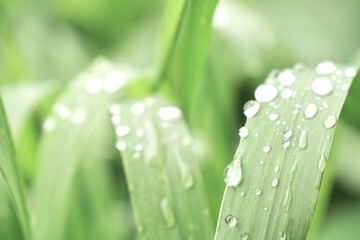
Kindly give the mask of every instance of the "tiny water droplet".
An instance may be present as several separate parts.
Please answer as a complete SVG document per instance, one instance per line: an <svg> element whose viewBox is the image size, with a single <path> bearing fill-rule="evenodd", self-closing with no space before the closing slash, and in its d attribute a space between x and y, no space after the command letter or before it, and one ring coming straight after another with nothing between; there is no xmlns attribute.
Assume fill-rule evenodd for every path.
<svg viewBox="0 0 360 240"><path fill-rule="evenodd" d="M269 102L271 101L277 96L278 92L278 91L275 86L268 84L264 84L259 86L258 86L256 90L255 91L255 99L260 102Z"/></svg>
<svg viewBox="0 0 360 240"><path fill-rule="evenodd" d="M121 117L119 115L115 115L113 116L112 116L111 120L114 125L116 125L120 124L121 120Z"/></svg>
<svg viewBox="0 0 360 240"><path fill-rule="evenodd" d="M298 148L301 149L305 149L307 146L307 130L305 129L306 130L302 130L300 134L298 145Z"/></svg>
<svg viewBox="0 0 360 240"><path fill-rule="evenodd" d="M43 129L45 132L49 132L53 131L56 127L56 124L57 122L55 117L48 117L45 121L43 125Z"/></svg>
<svg viewBox="0 0 360 240"><path fill-rule="evenodd" d="M284 232L280 232L280 240L286 240L287 236L288 235Z"/></svg>
<svg viewBox="0 0 360 240"><path fill-rule="evenodd" d="M341 90L344 91L348 91L350 87L348 84L344 84L342 85L341 86Z"/></svg>
<svg viewBox="0 0 360 240"><path fill-rule="evenodd" d="M143 144L138 144L135 146L135 150L138 151L142 151L144 148Z"/></svg>
<svg viewBox="0 0 360 240"><path fill-rule="evenodd" d="M242 138L246 138L247 137L249 132L247 128L245 127L241 127L239 130L239 136Z"/></svg>
<svg viewBox="0 0 360 240"><path fill-rule="evenodd" d="M271 183L272 187L275 187L273 188L277 187L278 183L279 182L277 178L275 178L274 180L273 178L272 185Z"/></svg>
<svg viewBox="0 0 360 240"><path fill-rule="evenodd" d="M166 120L174 120L180 118L182 114L179 108L174 106L170 106L168 107L164 107L158 110L158 115L161 119Z"/></svg>
<svg viewBox="0 0 360 240"><path fill-rule="evenodd" d="M241 240L247 240L249 236L247 233L242 233L241 236Z"/></svg>
<svg viewBox="0 0 360 240"><path fill-rule="evenodd" d="M109 109L110 113L114 115L119 114L121 110L120 105L116 104L112 104L114 105L111 105Z"/></svg>
<svg viewBox="0 0 360 240"><path fill-rule="evenodd" d="M277 164L275 167L274 165L274 172L278 172L280 168Z"/></svg>
<svg viewBox="0 0 360 240"><path fill-rule="evenodd" d="M260 196L262 192L263 191L259 188L256 188L255 193L257 196Z"/></svg>
<svg viewBox="0 0 360 240"><path fill-rule="evenodd" d="M296 79L292 71L293 70L287 69L282 72L280 72L278 77L280 84L284 86L288 86L292 85L295 81Z"/></svg>
<svg viewBox="0 0 360 240"><path fill-rule="evenodd" d="M245 196L245 192L241 191L243 192L240 192L240 195L241 197Z"/></svg>
<svg viewBox="0 0 360 240"><path fill-rule="evenodd" d="M239 156L229 164L226 168L224 172L224 180L227 186L236 186L240 184L242 179L241 161L240 160L241 157Z"/></svg>
<svg viewBox="0 0 360 240"><path fill-rule="evenodd" d="M125 135L129 134L130 130L130 127L126 125L121 125L117 127L116 128L116 134L119 136L127 136Z"/></svg>
<svg viewBox="0 0 360 240"><path fill-rule="evenodd" d="M274 113L271 113L269 116L269 120L274 121L277 119L278 119L278 114Z"/></svg>
<svg viewBox="0 0 360 240"><path fill-rule="evenodd" d="M292 130L288 128L288 130L287 128L284 132L284 136L287 140L288 139L292 136Z"/></svg>
<svg viewBox="0 0 360 240"><path fill-rule="evenodd" d="M332 73L336 71L336 67L335 64L329 61L325 61L323 62L318 64L316 70L318 74L327 74Z"/></svg>
<svg viewBox="0 0 360 240"><path fill-rule="evenodd" d="M332 115L328 117L324 122L324 124L325 128L331 128L336 124L337 120L335 116Z"/></svg>
<svg viewBox="0 0 360 240"><path fill-rule="evenodd" d="M270 208L268 206L264 206L263 210L264 208L264 211L266 211Z"/></svg>
<svg viewBox="0 0 360 240"><path fill-rule="evenodd" d="M165 221L168 228L172 228L175 224L175 218L171 202L166 198L165 198L161 200L160 207Z"/></svg>
<svg viewBox="0 0 360 240"><path fill-rule="evenodd" d="M122 151L126 150L127 146L125 142L123 141L117 141L116 146L117 149L121 151Z"/></svg>
<svg viewBox="0 0 360 240"><path fill-rule="evenodd" d="M260 104L257 101L251 100L247 102L246 102L244 106L244 114L247 118L251 118L255 116L258 112L260 108Z"/></svg>
<svg viewBox="0 0 360 240"><path fill-rule="evenodd" d="M95 94L99 92L101 90L102 86L102 81L98 78L93 78L88 80L85 87L87 92L91 94Z"/></svg>
<svg viewBox="0 0 360 240"><path fill-rule="evenodd" d="M225 217L225 222L229 227L233 227L237 224L237 220L236 217L232 216L233 215L229 215Z"/></svg>
<svg viewBox="0 0 360 240"><path fill-rule="evenodd" d="M345 76L349 78L351 78L355 77L356 73L356 70L354 68L350 67L348 68L346 68L345 71Z"/></svg>
<svg viewBox="0 0 360 240"><path fill-rule="evenodd" d="M305 108L304 115L305 117L309 119L314 117L316 114L318 110L318 109L315 104L310 104Z"/></svg>
<svg viewBox="0 0 360 240"><path fill-rule="evenodd" d="M263 148L263 152L267 153L271 151L271 146L270 148L269 144L266 144Z"/></svg>
<svg viewBox="0 0 360 240"><path fill-rule="evenodd" d="M331 93L333 89L333 86L329 79L322 77L318 78L316 78L312 83L312 90L314 93L322 96L327 95Z"/></svg>

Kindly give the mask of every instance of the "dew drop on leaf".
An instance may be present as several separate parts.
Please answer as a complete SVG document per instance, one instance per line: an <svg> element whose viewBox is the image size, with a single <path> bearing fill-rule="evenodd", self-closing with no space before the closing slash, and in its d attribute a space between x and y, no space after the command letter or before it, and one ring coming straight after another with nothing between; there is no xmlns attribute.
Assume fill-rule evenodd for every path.
<svg viewBox="0 0 360 240"><path fill-rule="evenodd" d="M318 110L318 109L315 104L308 104L305 109L304 112L304 116L309 119L314 117L316 114Z"/></svg>
<svg viewBox="0 0 360 240"><path fill-rule="evenodd" d="M269 120L274 121L278 119L278 114L274 113L271 113L269 116Z"/></svg>
<svg viewBox="0 0 360 240"><path fill-rule="evenodd" d="M263 148L263 152L267 153L271 151L271 146L270 148L269 144L266 144Z"/></svg>
<svg viewBox="0 0 360 240"><path fill-rule="evenodd" d="M307 146L307 130L302 130L300 134L298 145L298 148L301 149L305 149Z"/></svg>
<svg viewBox="0 0 360 240"><path fill-rule="evenodd" d="M54 117L48 117L45 121L43 125L43 129L45 132L49 132L53 131L56 127L56 118Z"/></svg>
<svg viewBox="0 0 360 240"><path fill-rule="evenodd" d="M242 233L241 236L241 240L248 240L249 235L246 233Z"/></svg>
<svg viewBox="0 0 360 240"><path fill-rule="evenodd" d="M263 191L259 188L256 188L255 193L257 196L260 196L262 192Z"/></svg>
<svg viewBox="0 0 360 240"><path fill-rule="evenodd" d="M136 115L134 116L139 116L143 114L145 110L145 106L141 103L137 103L133 105L132 104L130 111L131 109L132 114Z"/></svg>
<svg viewBox="0 0 360 240"><path fill-rule="evenodd" d="M316 78L312 83L312 90L315 94L320 95L322 96L327 95L331 93L333 89L333 86L329 79L322 77L318 78Z"/></svg>
<svg viewBox="0 0 360 240"><path fill-rule="evenodd" d="M284 132L284 136L287 140L288 139L292 136L292 130L290 129L286 129Z"/></svg>
<svg viewBox="0 0 360 240"><path fill-rule="evenodd" d="M291 97L293 93L293 91L291 89L287 88L285 88L285 89L281 91L281 98L283 99L287 99Z"/></svg>
<svg viewBox="0 0 360 240"><path fill-rule="evenodd" d="M274 165L274 172L278 172L280 168L277 164L275 167Z"/></svg>
<svg viewBox="0 0 360 240"><path fill-rule="evenodd" d="M113 116L112 116L111 120L114 125L116 125L120 124L121 120L121 117L119 115L115 115Z"/></svg>
<svg viewBox="0 0 360 240"><path fill-rule="evenodd" d="M285 148L288 148L290 144L290 141L289 140L285 140L282 145L284 149Z"/></svg>
<svg viewBox="0 0 360 240"><path fill-rule="evenodd" d="M225 169L224 174L224 180L227 186L236 186L240 184L242 179L242 171L241 167L240 154L236 159L231 162Z"/></svg>
<svg viewBox="0 0 360 240"><path fill-rule="evenodd" d="M258 112L260 108L260 104L257 101L251 100L247 102L246 102L244 106L244 113L247 118L251 118L255 116Z"/></svg>
<svg viewBox="0 0 360 240"><path fill-rule="evenodd" d="M336 71L336 65L333 63L329 61L325 61L323 62L318 64L316 70L318 74L327 74L332 73Z"/></svg>
<svg viewBox="0 0 360 240"><path fill-rule="evenodd" d="M91 94L95 94L99 92L101 90L102 86L102 81L98 78L93 78L88 80L85 87L87 92Z"/></svg>
<svg viewBox="0 0 360 240"><path fill-rule="evenodd" d="M225 222L229 227L233 227L237 224L237 220L234 216L230 215L229 215L225 217Z"/></svg>
<svg viewBox="0 0 360 240"><path fill-rule="evenodd" d="M354 68L350 67L348 68L346 68L345 71L345 76L349 78L351 78L355 77L356 73L356 70Z"/></svg>
<svg viewBox="0 0 360 240"><path fill-rule="evenodd" d="M126 150L127 146L125 142L123 141L117 141L116 146L116 147L119 151L123 151Z"/></svg>
<svg viewBox="0 0 360 240"><path fill-rule="evenodd" d="M293 84L296 79L292 71L288 69L281 72L280 71L278 78L281 85L285 86L289 86Z"/></svg>
<svg viewBox="0 0 360 240"><path fill-rule="evenodd" d="M166 198L165 198L161 201L160 205L163 216L165 221L168 228L172 228L175 224L175 218L172 205L170 201Z"/></svg>
<svg viewBox="0 0 360 240"><path fill-rule="evenodd" d="M324 124L325 128L331 128L336 124L337 120L335 116L332 115L328 117L324 122Z"/></svg>
<svg viewBox="0 0 360 240"><path fill-rule="evenodd" d="M249 132L247 128L245 127L241 127L239 130L239 135L242 139L243 138L247 137Z"/></svg>
<svg viewBox="0 0 360 240"><path fill-rule="evenodd" d="M275 86L268 84L264 84L259 86L258 86L256 90L255 91L255 99L260 102L269 102L271 101L277 96L278 92L278 91Z"/></svg>
<svg viewBox="0 0 360 240"><path fill-rule="evenodd" d="M125 135L129 134L130 130L130 127L126 125L121 125L117 127L116 128L116 134L119 136L127 136Z"/></svg>
<svg viewBox="0 0 360 240"><path fill-rule="evenodd" d="M277 178L275 178L274 180L273 178L272 185L271 183L272 187L275 187L273 188L277 187L278 183L279 182Z"/></svg>
<svg viewBox="0 0 360 240"><path fill-rule="evenodd" d="M174 120L180 118L182 114L181 113L180 109L178 107L170 106L168 107L164 107L158 110L158 115L161 119L166 120Z"/></svg>

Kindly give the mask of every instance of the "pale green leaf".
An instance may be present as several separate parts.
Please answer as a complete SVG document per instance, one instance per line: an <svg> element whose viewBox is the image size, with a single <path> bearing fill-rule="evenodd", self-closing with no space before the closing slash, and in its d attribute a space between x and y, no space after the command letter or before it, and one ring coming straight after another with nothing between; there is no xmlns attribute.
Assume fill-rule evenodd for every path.
<svg viewBox="0 0 360 240"><path fill-rule="evenodd" d="M259 86L255 92L255 97L260 102L252 102L246 106L245 115L249 116L245 126L249 133L243 130L239 133L242 137L233 161L225 171L225 182L227 183L219 216L217 230L215 239L282 239L304 239L309 229L317 201L337 120L352 80L355 74L355 69L335 66L332 62L323 62L318 65L316 69L306 67L302 65L296 65L294 69L281 72L272 72L269 76L264 85Z"/></svg>
<svg viewBox="0 0 360 240"><path fill-rule="evenodd" d="M213 235L213 229L197 156L194 152L192 138L184 121L180 110L159 97L149 97L142 101L135 101L112 105L110 109L117 137L116 147L121 151L122 158L138 231L138 239L211 239Z"/></svg>

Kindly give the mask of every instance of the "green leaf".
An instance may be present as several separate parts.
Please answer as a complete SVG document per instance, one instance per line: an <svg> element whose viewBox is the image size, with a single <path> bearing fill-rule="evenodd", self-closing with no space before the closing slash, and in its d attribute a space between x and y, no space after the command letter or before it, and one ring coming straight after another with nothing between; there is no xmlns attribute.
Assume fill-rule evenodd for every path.
<svg viewBox="0 0 360 240"><path fill-rule="evenodd" d="M193 149L192 138L178 108L159 97L149 97L142 101L135 101L112 105L110 109L117 137L116 147L121 151L122 158L136 222L139 239L211 239L213 235L213 228L197 157Z"/></svg>
<svg viewBox="0 0 360 240"><path fill-rule="evenodd" d="M296 64L294 69L281 72L272 72L264 84L259 86L255 92L256 101L249 102L244 107L248 119L245 127L239 132L242 137L234 158L225 171L225 176L226 187L220 212L215 239L279 239L305 239L309 228L316 205L336 124L349 87L355 74L355 68L336 67L332 62L322 62L315 69Z"/></svg>
<svg viewBox="0 0 360 240"><path fill-rule="evenodd" d="M12 141L11 136L8 125L4 108L1 99L0 101L0 150L1 148L0 157L0 172L7 186L10 198L11 199L21 226L23 231L24 237L27 239L31 239L30 234L30 225L27 206L25 199L23 187L17 165L16 166L14 147Z"/></svg>
<svg viewBox="0 0 360 240"><path fill-rule="evenodd" d="M98 60L92 67L78 77L65 91L55 104L52 113L44 123L44 133L42 137L39 150L38 169L34 190L34 235L37 240L62 239L64 230L64 226L67 213L67 202L71 191L72 181L78 167L80 160L86 160L89 147L90 140L94 138L99 143L96 149L101 156L101 151L106 151L106 148L102 148L100 143L106 140L106 137L101 134L106 128L110 129L109 133L107 137L111 140L111 125L108 118L107 106L110 104L116 90L120 91L125 84L133 79L134 75L132 71L125 67L118 67L105 60ZM116 92L120 97L124 97L123 92Z"/></svg>

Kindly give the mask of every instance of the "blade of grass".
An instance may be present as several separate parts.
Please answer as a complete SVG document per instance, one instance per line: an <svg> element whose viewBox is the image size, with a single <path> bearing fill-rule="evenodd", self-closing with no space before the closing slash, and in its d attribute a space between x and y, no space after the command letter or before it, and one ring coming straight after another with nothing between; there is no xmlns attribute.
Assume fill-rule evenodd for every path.
<svg viewBox="0 0 360 240"><path fill-rule="evenodd" d="M15 160L15 154L10 132L7 121L5 112L2 101L0 98L0 150L0 172L8 189L9 195L20 223L25 239L31 239L30 232L30 225L28 212L27 205L25 199L24 191L19 172Z"/></svg>
<svg viewBox="0 0 360 240"><path fill-rule="evenodd" d="M79 163L86 153L90 139L98 137L97 130L100 126L105 127L108 122L107 107L110 103L115 91L122 88L122 86L133 79L133 72L126 68L117 68L107 61L103 60L98 60L89 70L79 76L67 89L54 105L53 112L44 123L44 134L40 143L38 163L38 169L34 192L34 235L37 240L47 239L57 240L63 237L65 219L67 214L67 201L69 197L73 178ZM98 138L97 141L101 142L105 139ZM125 96L121 93L116 93L123 97Z"/></svg>
<svg viewBox="0 0 360 240"><path fill-rule="evenodd" d="M255 97L260 102L249 102L245 107L245 113L248 117L245 128L240 131L242 138L234 158L225 171L225 182L227 183L219 216L215 239L305 239L313 216L337 120L352 80L355 75L355 69L351 68L336 67L332 62L323 62L318 65L316 70L300 65L296 65L293 70L286 70L280 73L274 72L270 74L264 85L259 86L255 92Z"/></svg>
<svg viewBox="0 0 360 240"><path fill-rule="evenodd" d="M142 101L136 101L113 105L110 109L117 137L116 147L121 151L122 158L136 222L139 239L211 239L213 235L212 224L207 204L207 200L196 155L192 147L192 138L178 108L170 105L160 97L149 97Z"/></svg>

